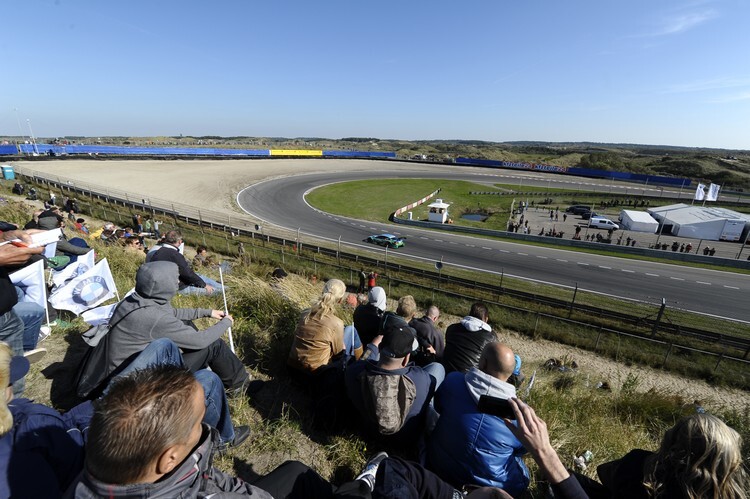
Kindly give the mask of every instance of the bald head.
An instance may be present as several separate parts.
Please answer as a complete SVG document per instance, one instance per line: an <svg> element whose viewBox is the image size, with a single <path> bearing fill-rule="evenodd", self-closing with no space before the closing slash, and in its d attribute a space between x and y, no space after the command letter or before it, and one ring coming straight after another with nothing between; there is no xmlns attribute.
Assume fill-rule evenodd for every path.
<svg viewBox="0 0 750 499"><path fill-rule="evenodd" d="M482 372L506 382L512 374L515 368L515 361L514 352L505 344L497 342L493 342L486 345L482 352L479 363L479 368Z"/></svg>
<svg viewBox="0 0 750 499"><path fill-rule="evenodd" d="M433 320L433 322L437 320L439 318L440 314L438 307L433 305L428 308L426 314L427 317Z"/></svg>

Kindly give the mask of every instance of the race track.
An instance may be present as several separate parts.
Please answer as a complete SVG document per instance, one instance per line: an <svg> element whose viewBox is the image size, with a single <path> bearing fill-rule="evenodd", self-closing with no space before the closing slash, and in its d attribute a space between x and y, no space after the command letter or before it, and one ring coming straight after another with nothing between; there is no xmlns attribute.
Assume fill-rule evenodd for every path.
<svg viewBox="0 0 750 499"><path fill-rule="evenodd" d="M669 306L750 322L750 309L747 305L750 288L750 276L732 273L587 254L417 229L411 227L354 220L318 212L306 204L302 196L311 189L333 182L369 178L445 178L478 182L549 186L658 196L661 189L533 172L405 163L393 161L284 159L220 161L208 160L118 160L114 161L80 160L18 162L18 166L99 186L132 192L136 198L155 198L237 216L234 197L243 210L263 221L268 230L275 225L311 236L342 241L342 245L365 247L379 252L382 248L361 242L369 234L386 231L408 236L407 247L397 250L399 254L471 268L507 275L572 287L578 284L579 288L604 294L658 304L665 297Z"/></svg>

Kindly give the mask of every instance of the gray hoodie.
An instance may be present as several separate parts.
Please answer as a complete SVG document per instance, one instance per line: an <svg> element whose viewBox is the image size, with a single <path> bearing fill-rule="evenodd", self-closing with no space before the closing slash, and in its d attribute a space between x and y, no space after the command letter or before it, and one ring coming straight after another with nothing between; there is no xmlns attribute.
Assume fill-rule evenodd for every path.
<svg viewBox="0 0 750 499"><path fill-rule="evenodd" d="M137 271L135 292L125 298L118 304L110 321L111 325L107 355L109 373L113 371L124 361L141 352L152 341L159 338L169 338L180 348L186 350L199 350L207 347L222 336L231 325L231 321L227 317L201 332L189 321L211 315L212 309L176 309L172 307L170 301L177 293L179 282L178 266L172 262L158 261L143 264Z"/></svg>
<svg viewBox="0 0 750 499"><path fill-rule="evenodd" d="M465 383L469 393L477 406L481 395L487 395L504 399L509 399L516 396L516 390L514 385L500 380L473 367L465 375Z"/></svg>

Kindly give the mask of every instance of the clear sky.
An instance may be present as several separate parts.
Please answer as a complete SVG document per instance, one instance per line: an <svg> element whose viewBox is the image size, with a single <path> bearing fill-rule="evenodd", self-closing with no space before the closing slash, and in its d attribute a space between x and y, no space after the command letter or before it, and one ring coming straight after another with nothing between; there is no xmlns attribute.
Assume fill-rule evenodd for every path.
<svg viewBox="0 0 750 499"><path fill-rule="evenodd" d="M297 1L91 0L3 0L3 31L0 37L0 135L19 135L18 121L27 135L29 119L35 136L83 135L87 136L230 135L339 138L352 136L403 139L453 139L617 142L750 149L750 0L683 1L679 0L464 0Z"/></svg>

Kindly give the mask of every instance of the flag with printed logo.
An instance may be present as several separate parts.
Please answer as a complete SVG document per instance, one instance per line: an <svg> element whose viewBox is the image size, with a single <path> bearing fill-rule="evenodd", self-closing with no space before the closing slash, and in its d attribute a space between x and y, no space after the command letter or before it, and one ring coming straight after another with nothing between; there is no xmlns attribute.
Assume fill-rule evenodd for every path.
<svg viewBox="0 0 750 499"><path fill-rule="evenodd" d="M52 281L56 287L60 287L69 281L93 268L95 264L95 259L94 250L92 250L87 253L78 257L76 262L71 263L61 270L52 272Z"/></svg>
<svg viewBox="0 0 750 499"><path fill-rule="evenodd" d="M35 303L46 309L47 304L46 297L46 286L44 270L44 263L41 259L9 275L10 278L14 285L20 288L23 292L22 301L31 302Z"/></svg>
<svg viewBox="0 0 750 499"><path fill-rule="evenodd" d="M68 310L78 315L116 296L116 286L106 258L104 258L88 271L76 277L57 289L50 297L49 302L54 308Z"/></svg>
<svg viewBox="0 0 750 499"><path fill-rule="evenodd" d="M694 200L700 201L704 200L705 196L705 185L701 183L699 183L696 189Z"/></svg>
<svg viewBox="0 0 750 499"><path fill-rule="evenodd" d="M707 192L705 200L708 201L717 201L718 199L720 189L720 185L712 183L711 183Z"/></svg>

